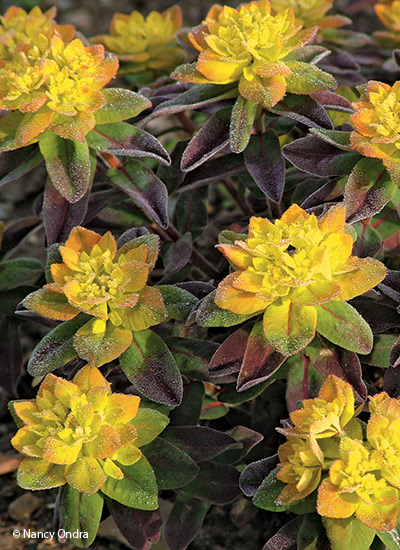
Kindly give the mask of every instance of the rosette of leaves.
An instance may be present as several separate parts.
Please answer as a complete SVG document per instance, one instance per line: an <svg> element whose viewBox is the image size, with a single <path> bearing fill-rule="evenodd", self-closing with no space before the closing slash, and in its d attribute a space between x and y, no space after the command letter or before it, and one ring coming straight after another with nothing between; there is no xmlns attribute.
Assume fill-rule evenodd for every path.
<svg viewBox="0 0 400 550"><path fill-rule="evenodd" d="M173 79L207 86L206 90L218 97L224 92L236 100L230 115L229 132L231 150L238 153L244 150L248 143L253 125L260 117L263 109L271 110L289 94L307 95L311 93L334 88L336 83L333 77L320 69L315 64L325 50L306 45L316 35L317 27L302 29L297 23L291 8L272 16L270 4L267 0L262 0L257 3L253 2L236 9L226 6L215 5L209 11L205 24L192 28L189 37L195 49L200 52L197 62L180 66L171 75Z"/></svg>
<svg viewBox="0 0 400 550"><path fill-rule="evenodd" d="M399 415L399 401L382 392L370 398L369 409L371 414L367 424L356 418L363 405L356 408L353 393L350 385L334 376L326 378L317 397L303 401L302 407L290 414L290 421L283 429L278 428L287 438L287 442L279 446L278 457L271 457L249 465L241 475L241 487L246 495L252 497L255 505L271 511L291 511L301 516L287 525L267 543L266 548L272 548L284 533L289 534L282 549L305 547L305 543L339 550L354 548L358 550L369 550L374 539L379 548L379 540L390 549L397 550L399 546L399 535L397 525L399 501L399 485L397 476L397 442L393 435Z"/></svg>
<svg viewBox="0 0 400 550"><path fill-rule="evenodd" d="M94 366L100 366L118 358L123 371L141 394L159 403L175 406L180 402L182 395L182 377L174 357L161 337L149 328L172 319L185 320L190 311L197 303L195 296L189 292L174 286L164 285L153 287L147 284L148 277L155 264L158 255L159 237L148 233L133 237L129 231L120 238L120 247L109 232L102 236L94 232L81 227L75 227L64 246L53 245L49 250L49 259L46 271L48 283L44 287L30 294L23 300L22 305L44 317L63 321L40 341L29 359L28 370L32 375L42 375L62 366L77 356Z"/></svg>
<svg viewBox="0 0 400 550"><path fill-rule="evenodd" d="M7 183L22 173L29 171L44 159L50 180L46 188L44 204L46 211L49 204L54 207L61 200L79 204L84 213L96 167L96 153L102 154L108 166L120 166L114 155L135 157L148 156L168 164L169 156L158 140L148 133L123 121L135 117L151 105L150 101L141 95L121 88L102 89L116 75L118 68L118 58L111 56L106 56L102 45L86 47L80 39L73 39L58 32L58 26L53 26L47 34L30 34L31 42L24 41L13 49L9 59L0 59L0 108L9 112L0 120L0 151L12 151L26 147L26 158L18 154L19 167L17 173L8 174L0 183ZM150 170L141 166L141 180L148 180Z"/></svg>
<svg viewBox="0 0 400 550"><path fill-rule="evenodd" d="M238 377L238 389L243 390L270 377L290 356L294 356L292 375L304 371L303 356L296 355L309 345L317 334L351 353L369 354L373 344L372 331L366 322L347 301L365 292L382 281L386 273L385 265L375 259L352 257L353 237L345 229L345 208L341 206L332 207L319 220L296 205L292 205L275 224L264 218L251 218L248 235L225 231L220 236L219 250L227 257L234 271L219 284L217 290L204 299L197 310L196 319L201 326L233 326L259 315L248 336L242 332L237 335L244 348L243 360ZM227 374L220 360L225 352L219 349L210 366L211 372L218 375ZM365 387L361 381L361 367L355 358L359 392L365 393ZM228 339L223 348L226 352L232 344ZM240 356L239 349L234 350Z"/></svg>

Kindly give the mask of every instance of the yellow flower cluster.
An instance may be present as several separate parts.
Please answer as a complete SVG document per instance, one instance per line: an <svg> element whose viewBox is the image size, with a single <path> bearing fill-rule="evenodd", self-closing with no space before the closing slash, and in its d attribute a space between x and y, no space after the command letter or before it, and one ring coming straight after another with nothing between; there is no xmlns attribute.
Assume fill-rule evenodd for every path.
<svg viewBox="0 0 400 550"><path fill-rule="evenodd" d="M289 440L279 448L280 468L277 477L286 484L278 499L278 504L289 504L306 497L318 488L317 511L321 516L334 520L355 517L370 528L380 531L390 531L395 527L398 515L400 480L400 443L400 401L389 397L385 392L370 399L369 409L371 414L364 439L362 424L355 416L353 391L350 385L331 374L323 385L317 398L304 401L302 409L291 413L293 428L279 429Z"/></svg>
<svg viewBox="0 0 400 550"><path fill-rule="evenodd" d="M19 111L27 116L19 120L20 126L17 131L16 142L17 146L23 146L34 140L48 128L62 137L84 142L84 137L95 125L95 118L93 113L107 103L101 90L116 74L119 61L115 58L105 58L104 46L85 47L81 40L77 39L72 40L75 32L73 27L55 25L53 19L56 10L50 10L43 14L39 8L35 8L28 14L20 8L11 8L1 20L0 37L0 109L11 111Z"/></svg>
<svg viewBox="0 0 400 550"><path fill-rule="evenodd" d="M248 236L236 234L231 243L224 242L216 246L227 258L234 270L218 286L215 301L219 307L243 315L255 315L263 312L263 322L265 337L282 353L291 354L297 352L313 338L317 323L317 306L333 300L346 301L365 292L380 282L385 277L386 269L377 259L352 257L353 238L345 232L345 207L333 207L319 219L314 215L310 215L294 203L275 224L264 218L254 217L250 219Z"/></svg>
<svg viewBox="0 0 400 550"><path fill-rule="evenodd" d="M400 0L395 0L393 1L380 1L376 3L374 7L376 14L387 29L387 31L378 31L374 33L374 37L384 46L395 48L399 46L400 42Z"/></svg>
<svg viewBox="0 0 400 550"><path fill-rule="evenodd" d="M92 43L105 45L106 50L116 55L123 64L120 74L143 72L149 70L155 75L162 73L168 74L171 70L184 61L184 50L176 43L176 33L182 28L182 15L181 8L175 5L161 13L153 10L145 19L140 12L134 11L130 14L115 13L110 24L110 34L96 36L91 39Z"/></svg>
<svg viewBox="0 0 400 550"><path fill-rule="evenodd" d="M351 118L355 130L351 133L351 145L353 149L368 157L381 158L385 165L385 159L400 159L400 81L395 82L393 86L377 81L369 81L359 101L352 104L355 111Z"/></svg>
<svg viewBox="0 0 400 550"><path fill-rule="evenodd" d="M101 490L108 494L108 485L124 479L124 467L133 465L142 458L142 453L138 447L140 440L147 442L152 439L139 432L135 424L140 402L139 396L111 393L111 386L96 367L86 366L78 372L72 382L49 373L42 383L35 400L15 401L11 403L11 409L20 428L11 441L13 446L25 456L19 467L17 476L18 484L23 488L30 490L44 489L61 486L67 483L75 489L89 495ZM168 423L166 418L163 427Z"/></svg>
<svg viewBox="0 0 400 550"><path fill-rule="evenodd" d="M346 17L339 15L334 15L326 16L326 14L333 6L333 0L271 0L271 6L274 14L276 14L288 8L292 8L297 22L305 28L316 26L320 29L331 28L337 28L347 24L351 24L351 20Z"/></svg>
<svg viewBox="0 0 400 550"><path fill-rule="evenodd" d="M167 320L167 314L160 291L147 285L146 281L158 255L158 237L152 236L132 240L118 250L116 241L109 232L103 236L81 227L74 227L64 246L59 247L63 262L52 264L51 271L54 282L31 294L24 301L24 305L40 314L53 319L68 320L83 312L94 317L75 334L75 346L82 357L92 361L90 349L91 338L101 338L108 334L110 339L108 353L104 353L96 367L120 355L132 342L132 331L140 331ZM108 356L113 350L112 357Z"/></svg>
<svg viewBox="0 0 400 550"><path fill-rule="evenodd" d="M189 37L193 45L200 53L197 64L179 66L171 77L176 79L190 82L226 84L238 82L239 93L246 99L267 108L272 107L285 96L286 92L305 94L335 87L336 83L333 77L319 69L314 65L297 60L293 52L311 41L317 31L317 27L302 29L296 20L292 9L289 8L272 15L269 0L262 0L243 5L237 9L228 6L214 5L207 15L205 24L192 28Z"/></svg>

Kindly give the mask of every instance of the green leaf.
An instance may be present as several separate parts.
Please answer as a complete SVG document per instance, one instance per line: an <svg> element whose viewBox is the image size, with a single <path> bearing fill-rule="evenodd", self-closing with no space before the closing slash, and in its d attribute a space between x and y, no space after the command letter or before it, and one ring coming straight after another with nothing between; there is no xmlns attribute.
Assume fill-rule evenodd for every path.
<svg viewBox="0 0 400 550"><path fill-rule="evenodd" d="M320 128L311 128L310 132L316 135L322 139L326 142L339 148L344 150L351 151L353 150L350 143L351 131L346 131L332 130Z"/></svg>
<svg viewBox="0 0 400 550"><path fill-rule="evenodd" d="M73 339L77 331L87 322L88 316L81 314L73 319L62 323L46 334L33 350L29 360L27 370L33 376L42 376L65 365L68 362L77 356L77 352L73 345Z"/></svg>
<svg viewBox="0 0 400 550"><path fill-rule="evenodd" d="M69 303L65 295L43 288L38 290L33 292L26 296L22 302L23 306L36 312L45 317L58 320L68 320L76 316L80 312L77 308L69 304Z"/></svg>
<svg viewBox="0 0 400 550"><path fill-rule="evenodd" d="M361 523L354 515L349 518L343 519L322 518L323 524L325 528L333 550L368 550L375 536L376 531Z"/></svg>
<svg viewBox="0 0 400 550"><path fill-rule="evenodd" d="M179 193L175 208L174 220L177 229L182 233L191 232L193 240L200 236L204 231L207 224L208 216L207 205L206 201L208 193L206 187L201 188L195 188L185 191Z"/></svg>
<svg viewBox="0 0 400 550"><path fill-rule="evenodd" d="M90 546L96 537L102 513L103 505L104 501L100 494L96 493L92 495L81 493L67 484L63 487L61 509L63 529L72 533L77 532L79 537L73 539L75 545L81 548L86 548Z"/></svg>
<svg viewBox="0 0 400 550"><path fill-rule="evenodd" d="M122 368L125 374L139 392L152 401L174 407L178 405L182 398L183 387L182 378L174 358L162 339L153 331L147 329L133 333L133 342L121 357L120 362Z"/></svg>
<svg viewBox="0 0 400 550"><path fill-rule="evenodd" d="M87 134L86 139L89 147L97 151L102 151L110 154L134 157L150 157L168 165L170 164L170 159L168 153L156 138L147 132L124 122L117 122L119 123L105 124L97 126Z"/></svg>
<svg viewBox="0 0 400 550"><path fill-rule="evenodd" d="M86 142L84 143L61 138L51 131L46 131L40 139L39 144L40 150L45 160L47 171L54 186L61 195L70 202L76 202L84 196L90 186L91 180L91 164L89 148Z"/></svg>
<svg viewBox="0 0 400 550"><path fill-rule="evenodd" d="M0 177L0 186L4 185L19 178L29 172L43 161L43 157L37 145L30 147L24 147L16 151L8 152L3 152L2 157L2 167L4 162L5 166L8 168L6 160L10 159L10 170L1 170Z"/></svg>
<svg viewBox="0 0 400 550"><path fill-rule="evenodd" d="M216 291L213 291L203 299L196 313L196 321L199 326L208 327L227 327L239 324L245 321L255 315L240 315L221 308L214 303Z"/></svg>
<svg viewBox="0 0 400 550"><path fill-rule="evenodd" d="M39 260L28 258L19 258L0 262L0 290L11 289L29 281L42 272L42 265Z"/></svg>
<svg viewBox="0 0 400 550"><path fill-rule="evenodd" d="M198 424L205 392L204 384L199 381L191 381L191 382L184 384L184 389L183 398L181 404L170 413L170 425L175 426L186 425L190 425L194 426Z"/></svg>
<svg viewBox="0 0 400 550"><path fill-rule="evenodd" d="M386 546L389 550L399 550L400 548L400 535L399 530L400 529L396 528L394 530L387 532L381 532L377 531L376 533L379 538Z"/></svg>
<svg viewBox="0 0 400 550"><path fill-rule="evenodd" d="M294 94L308 94L317 92L323 90L335 88L337 85L335 78L330 74L322 70L315 65L299 61L285 61L285 64L293 71L291 75L285 77L287 85L287 91Z"/></svg>
<svg viewBox="0 0 400 550"><path fill-rule="evenodd" d="M300 353L289 358L286 363L287 372L286 401L289 412L297 409L297 403L301 400L315 397L318 393L323 381L323 377L319 373L314 367L311 361L304 354ZM310 348L307 346L306 351Z"/></svg>
<svg viewBox="0 0 400 550"><path fill-rule="evenodd" d="M15 150L19 147L15 141L16 134L19 126L26 115L18 111L13 111L0 119L0 152L7 151Z"/></svg>
<svg viewBox="0 0 400 550"><path fill-rule="evenodd" d="M321 522L321 518L318 514L314 513L315 514L306 514L304 517L303 522L300 528L297 541L297 550L318 550L318 540L322 534L324 530Z"/></svg>
<svg viewBox="0 0 400 550"><path fill-rule="evenodd" d="M98 333L93 331L93 327L98 318L93 318L80 328L75 335L73 340L73 344L79 356L95 366L99 367L119 357L128 347L132 341L132 332L115 326L109 321L106 322L106 328L104 332Z"/></svg>
<svg viewBox="0 0 400 550"><path fill-rule="evenodd" d="M101 91L107 102L106 104L95 112L96 125L115 123L138 116L141 112L151 106L150 100L140 94L127 89L117 88L107 88Z"/></svg>
<svg viewBox="0 0 400 550"><path fill-rule="evenodd" d="M108 477L105 483L101 488L102 492L109 497L126 506L143 510L156 510L158 507L158 489L155 475L153 470L146 458L142 456L139 461L130 466L125 466L119 463L117 463L124 473L124 478L119 480Z"/></svg>
<svg viewBox="0 0 400 550"><path fill-rule="evenodd" d="M267 307L263 316L263 323L264 333L267 339L281 354L288 355L293 355L305 347L314 338L317 319L317 313L314 306L304 306L296 304L287 299L280 299L275 301Z"/></svg>
<svg viewBox="0 0 400 550"><path fill-rule="evenodd" d="M397 336L392 334L379 334L374 336L374 346L372 352L368 355L362 358L362 362L366 364L375 366L385 368L390 366L390 353L397 339Z"/></svg>
<svg viewBox="0 0 400 550"><path fill-rule="evenodd" d="M189 455L161 437L160 437L141 449L152 466L155 473L159 489L174 489L183 487L189 483L197 476L199 469L195 462Z"/></svg>
<svg viewBox="0 0 400 550"><path fill-rule="evenodd" d="M168 417L156 410L152 408L145 407L141 405L134 419L130 421L130 424L137 428L137 437L135 440L135 446L141 447L150 443L165 429L169 422Z"/></svg>
<svg viewBox="0 0 400 550"><path fill-rule="evenodd" d="M249 142L253 124L259 108L258 104L250 101L239 95L234 104L230 120L229 136L230 140L230 147L233 153L240 153L245 150Z"/></svg>
<svg viewBox="0 0 400 550"><path fill-rule="evenodd" d="M393 196L397 188L396 184L391 180L390 176L382 163L381 159L362 158L354 167L349 177L345 188L344 197L344 201L347 211L347 222L352 223L370 217L380 212Z"/></svg>
<svg viewBox="0 0 400 550"><path fill-rule="evenodd" d="M137 160L130 160L122 166L117 169L110 169L107 174L113 184L120 189L136 202L139 207L149 216L157 222L162 228L166 229L169 225L168 210L168 193L166 188L162 181L144 164Z"/></svg>
<svg viewBox="0 0 400 550"><path fill-rule="evenodd" d="M198 302L198 300L194 295L187 291L176 286L170 285L158 285L156 288L161 292L166 309L170 318L180 321L186 321L189 315Z"/></svg>
<svg viewBox="0 0 400 550"><path fill-rule="evenodd" d="M270 511L292 511L293 513L302 514L311 513L315 511L316 504L315 501L315 494L311 495L300 501L285 506L277 505L276 501L286 484L277 479L276 475L280 468L278 467L271 471L261 484L253 498L253 504L258 507Z"/></svg>
<svg viewBox="0 0 400 550"><path fill-rule="evenodd" d="M366 322L351 305L346 302L340 301L332 301L323 305L316 306L317 314L317 332L332 342L348 350L363 354L367 354L371 352L373 344L373 335L370 327Z"/></svg>

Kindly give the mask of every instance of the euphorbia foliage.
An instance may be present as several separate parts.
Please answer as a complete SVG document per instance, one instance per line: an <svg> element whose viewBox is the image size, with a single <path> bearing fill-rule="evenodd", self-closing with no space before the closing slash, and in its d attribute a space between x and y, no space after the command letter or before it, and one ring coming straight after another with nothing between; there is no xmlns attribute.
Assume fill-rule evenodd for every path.
<svg viewBox="0 0 400 550"><path fill-rule="evenodd" d="M172 550L198 549L195 539L211 506L225 506L237 532L231 523L225 545L258 549L260 524L269 538L262 550L400 550L400 335L400 224L400 96L399 87L400 1L383 0L364 13L365 2L335 3L331 0L260 0L234 6L215 4L198 20L189 20L191 9L175 5L163 11L116 13L100 28L101 5L88 39L72 25L56 23L56 9L10 7L0 19L0 160L1 212L10 217L0 224L0 388L12 399L9 409L19 429L8 436L21 458L15 481L22 489L55 492L54 524L71 533L76 546L89 547L95 540L101 520L110 516L134 550L147 550L163 536L161 545ZM61 20L69 21L64 3L60 3ZM223 529L221 509L214 524Z"/></svg>

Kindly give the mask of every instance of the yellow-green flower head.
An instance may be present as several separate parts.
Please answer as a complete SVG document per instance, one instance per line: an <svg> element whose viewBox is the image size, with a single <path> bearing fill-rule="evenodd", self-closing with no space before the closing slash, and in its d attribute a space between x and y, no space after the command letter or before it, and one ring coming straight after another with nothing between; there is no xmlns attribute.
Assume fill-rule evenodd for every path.
<svg viewBox="0 0 400 550"><path fill-rule="evenodd" d="M93 494L107 486L107 479L121 480L125 477L122 467L134 464L143 456L138 446L141 435L135 426L140 400L139 396L111 393L110 385L95 367L86 366L78 372L73 381L68 381L49 373L42 383L35 400L14 401L11 405L14 416L21 427L11 441L12 445L25 456L18 469L17 478L18 483L22 488L30 490L46 489L63 485L67 483L77 490L87 494Z"/></svg>
<svg viewBox="0 0 400 550"><path fill-rule="evenodd" d="M333 463L329 471L329 478L323 480L318 491L317 511L322 516L330 518L350 518L353 514L363 523L369 527L381 531L391 531L395 527L397 519L399 494L397 489L389 485L381 474L383 463L381 453L375 450L370 451L359 441L344 437L340 443L340 458Z"/></svg>
<svg viewBox="0 0 400 550"><path fill-rule="evenodd" d="M215 301L219 307L243 315L256 315L264 312L263 323L265 337L282 353L290 355L302 349L314 336L317 322L317 310L315 306L334 300L348 300L365 292L380 282L385 277L386 269L377 259L352 257L353 238L345 232L345 208L341 206L331 208L319 220L314 214L310 215L294 203L275 224L264 218L254 217L250 219L248 236L237 234L233 244L220 244L216 247L226 256L234 270L218 286Z"/></svg>
<svg viewBox="0 0 400 550"><path fill-rule="evenodd" d="M167 314L160 291L146 284L150 271L154 267L158 252L158 237L154 235L132 240L117 250L117 244L110 232L102 236L94 232L81 227L75 227L64 245L59 248L64 263L52 264L51 271L54 282L47 284L44 288L29 295L24 301L25 306L49 318L67 320L74 318L81 312L91 315L93 319L84 325L77 333L75 339L75 346L82 357L91 360L90 350L81 349L84 345L85 335L96 335L100 338L111 330L113 335L111 348L115 346L115 353L111 353L112 358L118 357L132 343L132 331L140 331L167 320ZM96 367L112 359L104 355L103 360Z"/></svg>
<svg viewBox="0 0 400 550"><path fill-rule="evenodd" d="M300 436L310 436L316 439L327 438L340 434L344 428L350 421L354 417L355 411L354 407L355 403L353 390L350 384L333 375L329 375L320 390L318 397L311 399L303 400L301 409L293 411L290 415L290 417L295 429L279 430L286 434L291 434Z"/></svg>
<svg viewBox="0 0 400 550"><path fill-rule="evenodd" d="M115 58L105 58L103 45L85 47L78 38L67 44L56 34L48 41L42 34L42 40L46 45L42 47L44 53L39 55L30 55L33 51L16 51L10 61L0 61L0 109L12 111L18 110L24 113L32 113L32 118L16 140L21 147L48 128L54 131L62 137L84 142L84 136L95 126L95 118L93 112L107 103L101 90L116 74L119 61ZM77 136L75 127L71 122L71 116L81 125Z"/></svg>
<svg viewBox="0 0 400 550"><path fill-rule="evenodd" d="M154 10L145 18L140 12L134 11L130 14L115 13L112 19L110 27L110 34L96 36L90 40L94 43L103 44L107 51L114 53L121 62L128 63L123 65L120 73L138 73L150 70L157 74L161 71L169 72L184 60L184 50L176 43L176 33L182 28L182 14L180 6L176 5L160 13Z"/></svg>
<svg viewBox="0 0 400 550"><path fill-rule="evenodd" d="M238 82L239 92L244 98L267 108L274 106L289 92L297 94L305 94L335 87L336 83L333 77L312 65L296 60L296 56L290 54L312 40L317 31L317 27L302 30L295 18L291 7L273 16L269 0L262 0L243 5L236 9L226 6L215 5L210 9L204 24L192 29L189 38L200 54L196 64L179 66L172 75L174 79L192 82L224 84Z"/></svg>
<svg viewBox="0 0 400 550"><path fill-rule="evenodd" d="M55 6L43 13L37 5L28 13L23 9L12 5L6 12L4 16L0 16L0 60L11 60L14 52L17 50L27 50L41 42L44 36L49 39L55 34L59 35L65 42L69 42L75 37L75 27L71 25L57 25L54 19L57 11Z"/></svg>
<svg viewBox="0 0 400 550"><path fill-rule="evenodd" d="M359 101L352 104L355 112L350 118L355 129L351 135L351 147L366 157L381 158L385 164L386 159L399 157L400 144L400 81L395 82L393 86L377 81L369 81L366 88Z"/></svg>
<svg viewBox="0 0 400 550"><path fill-rule="evenodd" d="M351 20L346 17L339 15L326 16L326 13L333 7L333 0L271 0L272 11L276 14L288 8L292 9L294 13L296 21L304 27L312 27L316 25L319 29L330 28L337 28L351 23Z"/></svg>
<svg viewBox="0 0 400 550"><path fill-rule="evenodd" d="M400 400L391 398L384 392L370 399L370 410L372 414L367 426L367 438L372 447L380 452L384 463L381 470L382 476L392 485L400 489Z"/></svg>

